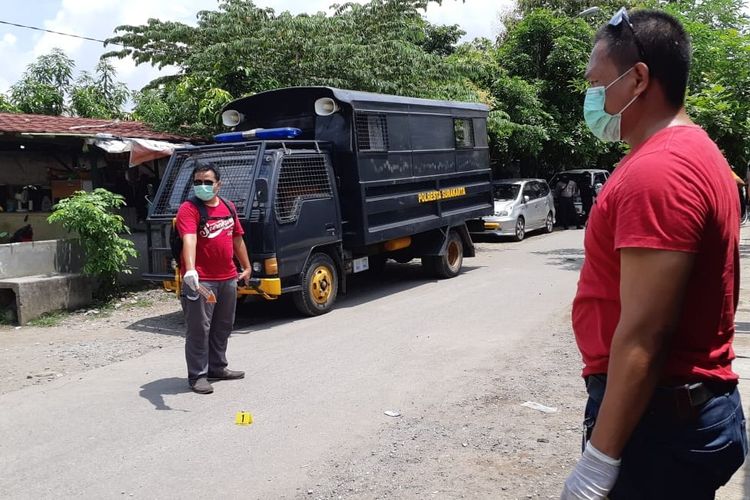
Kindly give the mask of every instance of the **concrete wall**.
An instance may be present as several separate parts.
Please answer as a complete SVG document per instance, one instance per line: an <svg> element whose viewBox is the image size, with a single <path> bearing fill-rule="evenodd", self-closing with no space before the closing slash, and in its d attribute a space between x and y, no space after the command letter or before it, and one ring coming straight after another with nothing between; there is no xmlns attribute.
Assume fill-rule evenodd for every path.
<svg viewBox="0 0 750 500"><path fill-rule="evenodd" d="M82 270L83 260L79 246L68 240L51 240L49 241L36 241L24 243L17 243L0 245L0 279L52 273L76 273Z"/></svg>
<svg viewBox="0 0 750 500"><path fill-rule="evenodd" d="M81 272L84 262L81 250L72 240L51 240L47 241L35 241L26 243L0 244L0 279L52 273L77 273ZM134 268L131 274L121 274L120 281L125 284L134 284L142 281L141 274L148 271L147 236L146 232L137 232L126 237L134 243L138 256L129 260L128 264ZM158 238L158 233L154 233L154 238Z"/></svg>

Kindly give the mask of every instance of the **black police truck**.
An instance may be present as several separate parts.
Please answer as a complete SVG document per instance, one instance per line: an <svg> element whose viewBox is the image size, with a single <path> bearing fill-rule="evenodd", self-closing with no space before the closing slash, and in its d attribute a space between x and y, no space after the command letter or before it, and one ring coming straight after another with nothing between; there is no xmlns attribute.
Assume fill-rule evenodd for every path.
<svg viewBox="0 0 750 500"><path fill-rule="evenodd" d="M486 121L488 108L480 104L411 98L322 87L297 87L268 91L236 100L226 105L221 118L234 131L216 136L217 144L176 149L169 162L148 214L149 271L143 278L163 282L166 289L180 292L180 274L167 243L179 205L191 194L193 169L197 162L210 162L220 169L222 187L219 195L235 203L254 270L251 284L237 288L240 294L259 295L270 300L291 292L298 310L310 316L330 311L339 293L346 293L347 274L382 268L388 258L404 263L418 257L428 275L445 279L459 274L463 259L476 254L465 222L493 213Z"/></svg>

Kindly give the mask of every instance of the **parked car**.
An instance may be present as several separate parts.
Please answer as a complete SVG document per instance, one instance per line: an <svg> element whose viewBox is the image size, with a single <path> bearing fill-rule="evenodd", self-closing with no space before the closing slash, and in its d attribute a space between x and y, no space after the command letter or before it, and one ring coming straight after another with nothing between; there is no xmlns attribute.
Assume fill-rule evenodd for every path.
<svg viewBox="0 0 750 500"><path fill-rule="evenodd" d="M553 231L555 220L555 208L551 190L547 182L541 179L511 179L493 182L494 214L483 218L483 234L492 234L500 236L511 236L517 241L523 240L528 232L542 229L549 233Z"/></svg>
<svg viewBox="0 0 750 500"><path fill-rule="evenodd" d="M574 204L577 215L582 224L587 218L589 214L585 212L580 191L583 186L591 186L593 190L593 198L597 196L610 175L607 170L599 169L574 169L560 172L554 175L550 180L549 185L553 192L555 207L558 210L559 204L557 197L558 195L556 187L561 176L567 175L578 184L579 193L574 200Z"/></svg>

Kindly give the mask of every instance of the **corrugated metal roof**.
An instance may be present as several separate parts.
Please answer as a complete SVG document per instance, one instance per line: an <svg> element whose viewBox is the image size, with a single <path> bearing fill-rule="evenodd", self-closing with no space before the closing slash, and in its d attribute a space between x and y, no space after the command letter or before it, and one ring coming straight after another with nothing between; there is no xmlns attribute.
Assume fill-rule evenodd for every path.
<svg viewBox="0 0 750 500"><path fill-rule="evenodd" d="M94 119L74 117L27 114L0 113L0 133L7 134L51 134L75 136L94 136L98 134L109 134L116 137L129 138L139 138L175 142L184 142L192 140L187 137L154 131L142 122L132 121Z"/></svg>

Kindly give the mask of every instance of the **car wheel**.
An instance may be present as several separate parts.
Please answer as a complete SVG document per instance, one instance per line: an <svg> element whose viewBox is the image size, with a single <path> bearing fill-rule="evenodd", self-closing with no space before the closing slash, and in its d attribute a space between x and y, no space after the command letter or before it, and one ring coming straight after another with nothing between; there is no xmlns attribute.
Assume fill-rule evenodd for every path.
<svg viewBox="0 0 750 500"><path fill-rule="evenodd" d="M523 216L519 216L516 223L515 228L515 232L514 237L515 241L522 241L525 237L525 221Z"/></svg>
<svg viewBox="0 0 750 500"><path fill-rule="evenodd" d="M552 213L553 212L549 212L546 219L545 224L545 229L547 233L552 233L554 229L554 217Z"/></svg>

